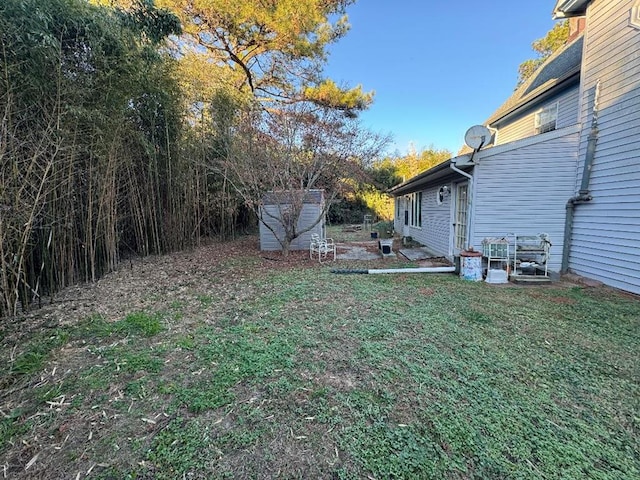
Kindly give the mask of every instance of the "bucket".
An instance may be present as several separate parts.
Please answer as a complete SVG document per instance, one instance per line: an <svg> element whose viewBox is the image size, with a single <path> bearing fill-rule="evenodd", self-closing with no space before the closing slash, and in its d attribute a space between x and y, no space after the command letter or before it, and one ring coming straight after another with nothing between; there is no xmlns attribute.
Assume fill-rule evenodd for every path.
<svg viewBox="0 0 640 480"><path fill-rule="evenodd" d="M490 269L487 271L486 282L488 283L495 284L499 284L508 283L508 276L507 271L500 269Z"/></svg>
<svg viewBox="0 0 640 480"><path fill-rule="evenodd" d="M461 278L471 281L482 281L482 253L474 250L473 247L469 247L469 249L461 252L460 255L461 264L460 273Z"/></svg>
<svg viewBox="0 0 640 480"><path fill-rule="evenodd" d="M380 239L378 242L380 250L381 250L383 255L389 255L392 253L393 239Z"/></svg>

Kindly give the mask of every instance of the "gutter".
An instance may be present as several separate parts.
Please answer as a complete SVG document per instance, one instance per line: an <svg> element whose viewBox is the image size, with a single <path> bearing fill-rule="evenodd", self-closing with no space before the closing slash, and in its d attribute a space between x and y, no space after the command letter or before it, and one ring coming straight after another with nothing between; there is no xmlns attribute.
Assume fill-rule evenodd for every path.
<svg viewBox="0 0 640 480"><path fill-rule="evenodd" d="M563 243L563 252L560 273L563 274L567 273L569 269L569 259L571 247L571 241L573 230L573 222L576 206L590 202L593 198L589 190L589 186L592 167L595 156L598 137L598 107L600 91L600 80L598 80L595 88L593 112L590 132L588 137L580 189L577 195L569 199L566 204L566 210L564 236Z"/></svg>
<svg viewBox="0 0 640 480"><path fill-rule="evenodd" d="M406 194L404 193L411 193L416 185L421 186L424 179L431 177L447 169L452 160L450 159L429 169L403 182L388 189L386 192L395 196ZM409 189L409 192L405 191Z"/></svg>
<svg viewBox="0 0 640 480"><path fill-rule="evenodd" d="M553 10L552 14L552 18L555 20L565 18L584 15L584 12L591 0L557 0L556 5Z"/></svg>

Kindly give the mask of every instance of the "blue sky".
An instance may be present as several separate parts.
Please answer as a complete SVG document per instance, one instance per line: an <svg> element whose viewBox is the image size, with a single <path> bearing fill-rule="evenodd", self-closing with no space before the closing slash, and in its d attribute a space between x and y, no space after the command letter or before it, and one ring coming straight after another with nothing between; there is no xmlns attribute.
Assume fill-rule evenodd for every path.
<svg viewBox="0 0 640 480"><path fill-rule="evenodd" d="M455 154L463 143L464 134L470 126L484 122L514 91L519 63L535 56L530 43L546 34L555 24L550 15L556 0L538 0L530 1L496 0L489 2L473 0L359 0L347 10L351 29L346 37L330 47L329 60L324 73L338 83L350 86L361 84L365 91L376 91L374 106L360 116L365 126L377 132L393 134L394 141L389 150L405 153L411 143L419 150L430 146L449 149Z"/></svg>

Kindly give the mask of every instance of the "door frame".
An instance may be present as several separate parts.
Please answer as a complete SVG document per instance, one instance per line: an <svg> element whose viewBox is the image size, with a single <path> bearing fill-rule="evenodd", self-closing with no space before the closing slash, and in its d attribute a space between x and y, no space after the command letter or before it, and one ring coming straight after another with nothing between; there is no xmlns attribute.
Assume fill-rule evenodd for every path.
<svg viewBox="0 0 640 480"><path fill-rule="evenodd" d="M461 251L467 248L466 244L468 239L470 215L470 209L471 205L469 196L470 190L469 181L465 181L454 183L454 190L453 201L451 202L452 228L451 232L452 240L451 244L453 253L457 257ZM464 216L461 223L459 218L461 214ZM465 231L460 232L461 224ZM464 190L464 197L462 200L461 195ZM461 205L465 208L463 210L459 209ZM462 238L461 247L459 241Z"/></svg>

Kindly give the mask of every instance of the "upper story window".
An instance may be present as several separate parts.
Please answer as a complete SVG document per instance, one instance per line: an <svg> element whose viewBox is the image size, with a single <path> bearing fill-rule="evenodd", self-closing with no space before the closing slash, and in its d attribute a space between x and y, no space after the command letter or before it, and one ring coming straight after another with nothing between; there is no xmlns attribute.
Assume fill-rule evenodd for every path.
<svg viewBox="0 0 640 480"><path fill-rule="evenodd" d="M535 113L535 130L536 134L546 133L554 130L557 128L558 106L558 101L552 104L544 107Z"/></svg>

